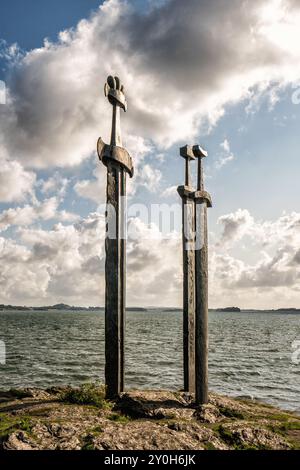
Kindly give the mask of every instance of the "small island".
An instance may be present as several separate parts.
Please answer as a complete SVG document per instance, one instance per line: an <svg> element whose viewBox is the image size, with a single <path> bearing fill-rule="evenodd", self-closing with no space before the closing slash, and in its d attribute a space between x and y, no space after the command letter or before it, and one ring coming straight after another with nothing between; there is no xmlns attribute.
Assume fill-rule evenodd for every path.
<svg viewBox="0 0 300 470"><path fill-rule="evenodd" d="M126 311L131 312L147 312L147 308L139 307L126 307Z"/></svg>
<svg viewBox="0 0 300 470"><path fill-rule="evenodd" d="M298 308L280 308L274 311L286 313L288 312L291 313L289 312L296 313L300 313L300 309Z"/></svg>
<svg viewBox="0 0 300 470"><path fill-rule="evenodd" d="M8 305L0 304L0 311L53 311L51 310L60 311L104 311L104 307L96 306L83 307L81 306L72 306L62 303L57 304L50 306L42 306L36 307L20 306ZM147 308L139 307L127 307L125 311L134 312L147 312L148 310Z"/></svg>
<svg viewBox="0 0 300 470"><path fill-rule="evenodd" d="M223 308L219 308L215 309L215 311L220 312L241 312L241 309L237 307L227 307Z"/></svg>
<svg viewBox="0 0 300 470"><path fill-rule="evenodd" d="M0 304L0 311L47 311L56 310L79 311L87 311L104 310L104 307L93 306L85 307L72 306L62 303L58 304L57 304L50 306L40 306L36 307L28 306L22 306L8 305Z"/></svg>

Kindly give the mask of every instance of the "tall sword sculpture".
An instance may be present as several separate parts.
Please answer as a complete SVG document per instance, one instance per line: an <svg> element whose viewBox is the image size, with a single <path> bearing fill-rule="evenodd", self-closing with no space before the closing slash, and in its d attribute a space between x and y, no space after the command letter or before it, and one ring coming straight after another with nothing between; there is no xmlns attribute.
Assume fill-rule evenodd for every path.
<svg viewBox="0 0 300 470"><path fill-rule="evenodd" d="M183 259L183 357L184 379L184 390L191 393L195 393L195 257L194 253L195 233L194 192L194 190L191 185L190 176L190 161L195 159L192 148L187 145L180 149L180 154L185 160L185 186L179 186L177 190L182 200L182 237Z"/></svg>
<svg viewBox="0 0 300 470"><path fill-rule="evenodd" d="M192 147L188 145L180 149L180 154L185 160L185 186L178 186L178 192L182 199L183 213L183 338L184 372L184 390L191 393L195 392L197 404L205 404L208 400L208 256L207 221L207 208L212 206L210 195L204 190L202 164L202 159L208 154L198 145ZM190 161L198 158L197 190L195 191L191 185L190 178Z"/></svg>
<svg viewBox="0 0 300 470"><path fill-rule="evenodd" d="M113 108L111 138L110 145L105 144L101 138L98 141L97 147L99 159L107 168L107 187L106 236L105 247L106 253L105 276L106 287L105 298L105 371L106 393L107 398L114 398L124 390L124 339L126 295L126 174L133 176L133 164L130 155L122 145L120 118L120 109L127 110L127 104L123 86L118 77L109 76L104 88L105 95Z"/></svg>
<svg viewBox="0 0 300 470"><path fill-rule="evenodd" d="M207 207L212 207L212 203L210 195L204 189L202 161L208 154L198 145L193 147L194 155L198 160L197 190L194 194L195 208L195 224L196 228L195 257L196 291L195 314L196 319L195 324L195 371L196 404L206 404L208 401L208 241L207 218Z"/></svg>

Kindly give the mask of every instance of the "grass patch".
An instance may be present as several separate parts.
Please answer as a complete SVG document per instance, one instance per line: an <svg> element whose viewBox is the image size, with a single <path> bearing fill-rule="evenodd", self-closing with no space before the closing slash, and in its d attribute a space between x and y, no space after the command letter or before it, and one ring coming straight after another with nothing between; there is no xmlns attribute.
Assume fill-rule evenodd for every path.
<svg viewBox="0 0 300 470"><path fill-rule="evenodd" d="M232 447L236 450L267 450L268 448L264 446L257 446L253 444L242 443L238 437L233 432L221 425L219 425L219 426L216 430L222 440L228 445Z"/></svg>
<svg viewBox="0 0 300 470"><path fill-rule="evenodd" d="M94 451L95 449L95 447L92 441L89 441L84 443L81 449L83 451Z"/></svg>
<svg viewBox="0 0 300 470"><path fill-rule="evenodd" d="M117 413L111 413L108 417L109 420L115 422L122 424L127 424L127 423L132 420L127 416L125 415L121 415Z"/></svg>
<svg viewBox="0 0 300 470"><path fill-rule="evenodd" d="M300 421L286 421L276 425L270 425L269 428L272 432L278 432L283 435L288 431L296 431L300 430Z"/></svg>
<svg viewBox="0 0 300 470"><path fill-rule="evenodd" d="M98 436L102 434L104 431L102 427L100 426L96 426L89 431L88 434L83 437L82 441L82 445L81 450L88 451L95 450L95 445L93 439Z"/></svg>
<svg viewBox="0 0 300 470"><path fill-rule="evenodd" d="M102 427L101 426L98 426L94 427L91 431L91 433L95 435L96 433L97 435L103 433L104 431Z"/></svg>
<svg viewBox="0 0 300 470"><path fill-rule="evenodd" d="M278 429L283 432L293 430L300 430L300 421L288 421L290 422L286 422L279 425Z"/></svg>
<svg viewBox="0 0 300 470"><path fill-rule="evenodd" d="M287 424L276 426L274 425L268 426L268 429L275 434L282 436L286 441L286 442L290 444L292 450L300 450L300 428L299 424L289 423L291 424Z"/></svg>
<svg viewBox="0 0 300 470"><path fill-rule="evenodd" d="M11 396L17 399L21 399L28 398L32 397L32 393L25 390L19 389L11 388L8 393Z"/></svg>
<svg viewBox="0 0 300 470"><path fill-rule="evenodd" d="M228 418L240 419L244 419L245 418L243 414L240 412L236 410L232 409L228 407L219 407L219 410L222 415Z"/></svg>
<svg viewBox="0 0 300 470"><path fill-rule="evenodd" d="M84 405L89 405L94 406L98 408L108 408L110 407L109 403L105 399L105 386L99 386L96 384L84 384L78 388L71 388L61 394L59 401L71 404Z"/></svg>
<svg viewBox="0 0 300 470"><path fill-rule="evenodd" d="M283 422L285 423L290 421L294 419L293 418L290 414L284 413L273 413L267 416L268 420L269 419L278 421Z"/></svg>
<svg viewBox="0 0 300 470"><path fill-rule="evenodd" d="M223 441L225 441L227 444L232 445L236 444L236 441L234 437L232 432L226 428L221 425L219 425L216 429L217 432Z"/></svg>
<svg viewBox="0 0 300 470"><path fill-rule="evenodd" d="M205 450L216 450L216 448L213 443L209 442L206 442L204 445Z"/></svg>
<svg viewBox="0 0 300 470"><path fill-rule="evenodd" d="M0 417L0 440L3 441L7 439L10 434L16 431L24 431L30 434L33 426L33 424L30 418L25 416L20 418L12 417L6 414L2 414Z"/></svg>

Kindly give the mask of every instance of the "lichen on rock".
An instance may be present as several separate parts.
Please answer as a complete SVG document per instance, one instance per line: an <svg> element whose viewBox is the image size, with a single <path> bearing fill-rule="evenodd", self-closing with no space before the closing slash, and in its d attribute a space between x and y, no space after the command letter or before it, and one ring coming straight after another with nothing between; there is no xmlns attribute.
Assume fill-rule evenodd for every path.
<svg viewBox="0 0 300 470"><path fill-rule="evenodd" d="M132 391L124 393L114 402L105 400L102 387L94 385L75 389L68 387L55 387L46 390L30 389L5 392L0 392L0 445L2 450L186 450L209 450L270 449L287 450L300 448L300 417L264 404L246 400L239 400L210 393L209 404L199 407L194 406L192 396L182 392L160 391Z"/></svg>

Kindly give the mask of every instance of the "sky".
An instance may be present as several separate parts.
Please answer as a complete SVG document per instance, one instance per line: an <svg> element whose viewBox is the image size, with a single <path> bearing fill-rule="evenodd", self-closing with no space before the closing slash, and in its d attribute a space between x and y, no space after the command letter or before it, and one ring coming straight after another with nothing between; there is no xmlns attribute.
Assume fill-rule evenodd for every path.
<svg viewBox="0 0 300 470"><path fill-rule="evenodd" d="M124 144L134 159L135 177L128 182L129 230L127 268L127 304L133 306L163 306L178 307L182 305L182 264L180 218L170 227L162 227L154 213L156 209L181 208L176 186L183 184L184 163L179 154L179 147L186 144L204 146L209 155L205 162L205 186L212 196L213 208L209 210L209 307L238 306L242 308L261 308L300 307L300 202L298 132L300 115L300 3L296 0L105 0L55 0L51 2L32 0L2 0L0 8L0 201L0 303L37 306L61 302L82 306L104 304L104 247L105 225L104 213L106 170L96 156L96 143L99 136L109 142L112 109L104 96L103 87L108 75L118 75L125 87L129 111L121 115Z"/></svg>

